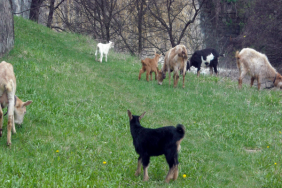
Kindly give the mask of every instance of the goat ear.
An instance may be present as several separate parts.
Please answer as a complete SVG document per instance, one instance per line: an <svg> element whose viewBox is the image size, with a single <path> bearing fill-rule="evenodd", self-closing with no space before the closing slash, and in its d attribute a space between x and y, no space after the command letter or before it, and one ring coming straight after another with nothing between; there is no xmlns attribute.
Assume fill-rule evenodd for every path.
<svg viewBox="0 0 282 188"><path fill-rule="evenodd" d="M139 121L143 118L146 112L143 113L143 114L139 116Z"/></svg>
<svg viewBox="0 0 282 188"><path fill-rule="evenodd" d="M133 118L131 113L130 110L127 110L129 118L129 120L132 120Z"/></svg>
<svg viewBox="0 0 282 188"><path fill-rule="evenodd" d="M28 101L26 101L23 105L23 106L27 106L31 104L33 102L30 100Z"/></svg>

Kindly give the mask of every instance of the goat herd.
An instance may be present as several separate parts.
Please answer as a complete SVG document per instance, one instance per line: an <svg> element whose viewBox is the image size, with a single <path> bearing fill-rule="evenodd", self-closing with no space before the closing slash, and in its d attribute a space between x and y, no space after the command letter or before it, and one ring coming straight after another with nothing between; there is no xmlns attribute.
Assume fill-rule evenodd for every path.
<svg viewBox="0 0 282 188"><path fill-rule="evenodd" d="M201 66L205 65L210 68L210 73L213 74L213 69L216 75L218 75L217 67L218 63L218 57L223 56L224 58L224 54L220 54L214 49L209 48L197 51L195 51L189 61L187 55L187 51L184 45L177 45L177 46L169 50L165 55L163 67L159 71L158 66L158 62L161 55L155 52L155 57L152 59L148 58L141 60L142 66L140 70L138 79L140 80L141 74L147 71L146 76L147 81L149 81L149 73L152 81L152 72L156 73L155 74L155 79L158 79L158 82L161 86L163 80L166 76L167 71L169 74L169 84L170 86L170 72L174 71L173 72L174 83L174 87L176 87L178 82L179 77L179 73L183 73L183 89L184 87L185 72L190 69L191 65L197 68L197 77L200 73ZM267 79L272 81L275 87L282 89L282 77L271 65L265 55L250 48L244 48L239 52L237 51L235 56L240 75L238 80L239 88L243 87L242 86L242 80L247 73L251 75L251 87L252 87L254 80L257 79L258 84L258 91L260 88L262 79Z"/></svg>
<svg viewBox="0 0 282 188"><path fill-rule="evenodd" d="M135 175L139 175L141 171L141 164L143 165L144 173L144 181L149 180L148 171L148 167L151 156L158 156L164 154L169 165L169 171L166 177L166 183L172 179L176 180L178 176L178 153L182 139L184 138L185 130L183 125L179 124L175 127L171 126L154 129L145 128L141 126L140 121L146 112L139 116L132 115L128 109L128 115L130 123L130 129L133 140L133 144L137 153L139 154L137 169ZM153 59L148 58L141 60L142 66L139 73L139 81L142 73L146 72L146 78L149 82L149 74L152 81L152 72L154 72L160 86L168 71L169 77L169 86L170 84L170 73L173 71L174 87L178 86L179 74L183 74L183 82L182 86L184 89L185 73L192 66L196 67L198 77L202 65L204 64L209 67L212 75L214 69L215 74L218 74L217 69L218 59L221 55L214 49L207 49L196 51L189 60L185 45L178 45L166 52L163 65L160 71L158 68L158 62L161 55L156 53ZM23 102L15 95L16 89L16 79L14 74L13 67L10 63L3 61L0 65L0 136L2 136L3 117L3 113L2 109L8 106L7 146L11 145L11 130L16 133L15 123L20 124L23 122L24 115L26 112L26 108L32 101ZM271 80L276 87L282 89L282 77L271 65L265 55L249 48L244 48L239 52L237 51L235 56L240 75L238 80L239 88L242 88L242 80L247 73L251 75L251 87L255 79L257 79L258 85L258 89L260 89L260 81L264 78ZM113 48L114 44L111 40L108 44L98 43L95 55L97 61L97 52L100 51L100 57L99 61L102 62L104 53L107 61L107 56L110 48Z"/></svg>
<svg viewBox="0 0 282 188"><path fill-rule="evenodd" d="M133 144L137 153L139 154L137 169L135 175L138 176L141 171L141 164L143 165L144 173L144 181L149 180L148 171L148 167L151 156L165 155L169 167L169 171L165 181L168 182L172 179L176 180L178 176L178 153L182 139L184 138L185 130L183 125L179 124L175 127L171 126L154 129L145 128L141 126L140 121L146 112L139 116L132 115L128 109L128 113L130 124L130 129L133 140ZM158 61L162 55L155 52L155 56L153 59L147 58L141 61L142 67L139 72L138 80L140 80L142 74L146 71L146 80L149 81L149 74L152 81L152 73L155 72L155 79L158 80L158 84L162 85L163 79L165 79L167 71L169 76L169 86L170 84L170 73L173 71L174 87L178 86L179 74L183 74L183 82L182 86L184 89L185 73L192 66L197 67L197 77L200 73L201 66L205 65L210 68L210 73L213 74L213 69L216 75L218 75L217 67L218 63L218 58L225 55L223 54L219 54L216 50L211 48L195 51L189 61L186 47L183 45L178 45L166 52L163 65L160 71L158 68ZM260 89L261 79L265 78L271 80L276 87L282 89L282 77L271 65L265 55L250 48L243 48L240 53L237 51L235 56L240 75L238 81L240 89L242 86L242 80L247 73L251 75L251 87L252 87L254 80L257 79L258 85L258 89ZM101 52L104 48L106 57L107 55L109 47L103 47L101 43L97 45ZM111 46L111 42L105 45ZM101 58L99 62L103 62Z"/></svg>

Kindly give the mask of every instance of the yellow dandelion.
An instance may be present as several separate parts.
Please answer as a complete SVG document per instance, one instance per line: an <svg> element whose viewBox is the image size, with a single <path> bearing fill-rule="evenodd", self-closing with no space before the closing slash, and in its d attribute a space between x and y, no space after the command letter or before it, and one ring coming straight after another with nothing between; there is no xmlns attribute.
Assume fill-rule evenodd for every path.
<svg viewBox="0 0 282 188"><path fill-rule="evenodd" d="M103 164L106 164L106 161L104 161Z"/></svg>
<svg viewBox="0 0 282 188"><path fill-rule="evenodd" d="M186 174L183 174L183 178L186 178Z"/></svg>
<svg viewBox="0 0 282 188"><path fill-rule="evenodd" d="M276 165L277 165L277 163L273 163Z"/></svg>
<svg viewBox="0 0 282 188"><path fill-rule="evenodd" d="M60 152L58 151L60 150L56 150L56 153Z"/></svg>
<svg viewBox="0 0 282 188"><path fill-rule="evenodd" d="M269 146L266 147L269 148Z"/></svg>
<svg viewBox="0 0 282 188"><path fill-rule="evenodd" d="M278 132L281 133L281 131Z"/></svg>
<svg viewBox="0 0 282 188"><path fill-rule="evenodd" d="M244 37L246 37L245 35Z"/></svg>

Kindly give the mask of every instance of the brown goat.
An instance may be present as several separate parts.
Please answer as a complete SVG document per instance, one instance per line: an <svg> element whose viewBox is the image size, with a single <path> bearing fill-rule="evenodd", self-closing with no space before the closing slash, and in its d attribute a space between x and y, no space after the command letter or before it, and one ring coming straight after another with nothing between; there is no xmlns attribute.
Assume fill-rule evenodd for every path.
<svg viewBox="0 0 282 188"><path fill-rule="evenodd" d="M182 87L184 88L185 87L184 84L186 69L187 64L186 63L188 59L186 47L183 45L177 45L166 53L163 66L158 76L158 83L161 85L166 76L166 72L168 72L169 74L169 84L170 86L170 72L173 71L174 73L173 77L174 79L174 87L176 87L178 83L179 75L179 71L182 72L183 76L183 83Z"/></svg>
<svg viewBox="0 0 282 188"><path fill-rule="evenodd" d="M265 78L272 81L275 87L282 89L282 76L277 72L275 68L272 67L268 60L267 56L253 49L249 48L244 48L239 52L237 51L235 56L236 58L237 66L239 70L239 74L240 74L238 81L239 89L241 89L242 85L242 80L247 73L251 75L251 81L250 86L252 87L253 84L255 79L257 79L258 90L260 90L261 82L261 78Z"/></svg>
<svg viewBox="0 0 282 188"><path fill-rule="evenodd" d="M151 82L152 80L152 72L156 73L155 74L155 80L157 80L157 76L159 71L158 67L158 63L159 59L162 55L155 52L155 57L153 59L147 58L143 60L141 60L142 68L140 70L138 80L140 80L141 76L141 74L145 72L146 71L147 71L146 76L146 80L149 81L149 75L150 73Z"/></svg>

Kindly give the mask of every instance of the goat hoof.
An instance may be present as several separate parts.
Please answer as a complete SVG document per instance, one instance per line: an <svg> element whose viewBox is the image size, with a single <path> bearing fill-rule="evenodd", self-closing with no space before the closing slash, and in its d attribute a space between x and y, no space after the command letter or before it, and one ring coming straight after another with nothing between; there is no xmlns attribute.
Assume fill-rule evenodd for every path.
<svg viewBox="0 0 282 188"><path fill-rule="evenodd" d="M11 146L11 142L7 142L7 146Z"/></svg>
<svg viewBox="0 0 282 188"><path fill-rule="evenodd" d="M139 176L140 172L135 172L135 176Z"/></svg>
<svg viewBox="0 0 282 188"><path fill-rule="evenodd" d="M144 177L144 180L142 181L148 181L149 179L149 177Z"/></svg>

